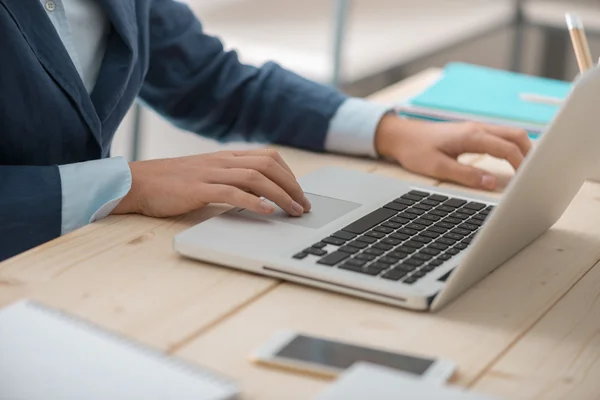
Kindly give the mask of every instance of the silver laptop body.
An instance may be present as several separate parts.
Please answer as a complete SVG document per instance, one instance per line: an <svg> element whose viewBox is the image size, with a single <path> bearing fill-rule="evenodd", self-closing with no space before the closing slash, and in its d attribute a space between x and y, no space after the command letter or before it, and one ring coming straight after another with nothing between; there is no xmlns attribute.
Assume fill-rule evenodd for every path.
<svg viewBox="0 0 600 400"><path fill-rule="evenodd" d="M187 257L416 310L437 310L487 275L546 231L560 218L600 158L600 69L594 68L579 78L569 97L509 185L498 204L497 200L438 187L430 187L376 175L335 168L324 168L299 179L313 206L312 211L300 218L289 217L281 210L270 216L261 216L242 209L233 209L176 235L174 245L175 251Z"/></svg>

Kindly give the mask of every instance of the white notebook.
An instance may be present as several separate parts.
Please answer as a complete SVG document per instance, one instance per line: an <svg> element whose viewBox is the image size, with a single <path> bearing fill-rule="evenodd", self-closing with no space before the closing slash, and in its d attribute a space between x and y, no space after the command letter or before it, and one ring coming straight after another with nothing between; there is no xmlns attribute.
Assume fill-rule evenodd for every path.
<svg viewBox="0 0 600 400"><path fill-rule="evenodd" d="M21 400L105 400L169 399L186 400L216 400L235 399L238 393L237 387L224 378L104 330L83 320L31 301L22 301L0 309L0 399Z"/></svg>
<svg viewBox="0 0 600 400"><path fill-rule="evenodd" d="M403 399L418 400L500 400L453 387L444 386L395 370L373 364L357 362L321 393L317 396L316 400L362 400L366 399L389 400L399 400Z"/></svg>

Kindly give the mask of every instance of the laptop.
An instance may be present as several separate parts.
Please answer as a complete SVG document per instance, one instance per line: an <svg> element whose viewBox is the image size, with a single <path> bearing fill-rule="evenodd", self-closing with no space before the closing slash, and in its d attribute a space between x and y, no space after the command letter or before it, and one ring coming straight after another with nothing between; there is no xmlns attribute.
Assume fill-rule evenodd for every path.
<svg viewBox="0 0 600 400"><path fill-rule="evenodd" d="M174 239L174 250L186 257L416 310L438 310L497 268L549 229L562 215L600 159L600 70L597 66L581 76L566 100L499 200L456 190L425 186L377 175L336 168L325 168L302 177L299 181L313 205L311 212L299 218L289 217L280 208L271 216L258 215L243 209L235 208L178 234Z"/></svg>

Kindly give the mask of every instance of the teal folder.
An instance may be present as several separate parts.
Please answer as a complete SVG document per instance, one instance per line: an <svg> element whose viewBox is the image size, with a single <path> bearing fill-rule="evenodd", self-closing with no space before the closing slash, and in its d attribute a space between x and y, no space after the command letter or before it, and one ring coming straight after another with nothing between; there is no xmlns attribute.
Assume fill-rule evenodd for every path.
<svg viewBox="0 0 600 400"><path fill-rule="evenodd" d="M539 127L540 132L553 118L560 106L523 100L520 96L524 93L563 99L567 97L573 84L568 82L532 76L496 69L463 63L450 63L444 68L443 75L437 82L420 94L410 100L408 104L416 110L426 110L430 112L419 116L433 119L444 120L446 116L451 115L472 116L474 120L486 122L490 120L501 120L512 126Z"/></svg>

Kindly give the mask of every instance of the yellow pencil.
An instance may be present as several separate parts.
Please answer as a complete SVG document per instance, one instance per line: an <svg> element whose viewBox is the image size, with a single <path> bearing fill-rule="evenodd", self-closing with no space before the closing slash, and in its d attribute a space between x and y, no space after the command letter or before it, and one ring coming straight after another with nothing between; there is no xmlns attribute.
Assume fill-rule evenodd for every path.
<svg viewBox="0 0 600 400"><path fill-rule="evenodd" d="M587 40L583 24L578 15L573 13L566 13L566 19L567 23L578 64L581 73L582 73L593 67L593 63L591 54Z"/></svg>

